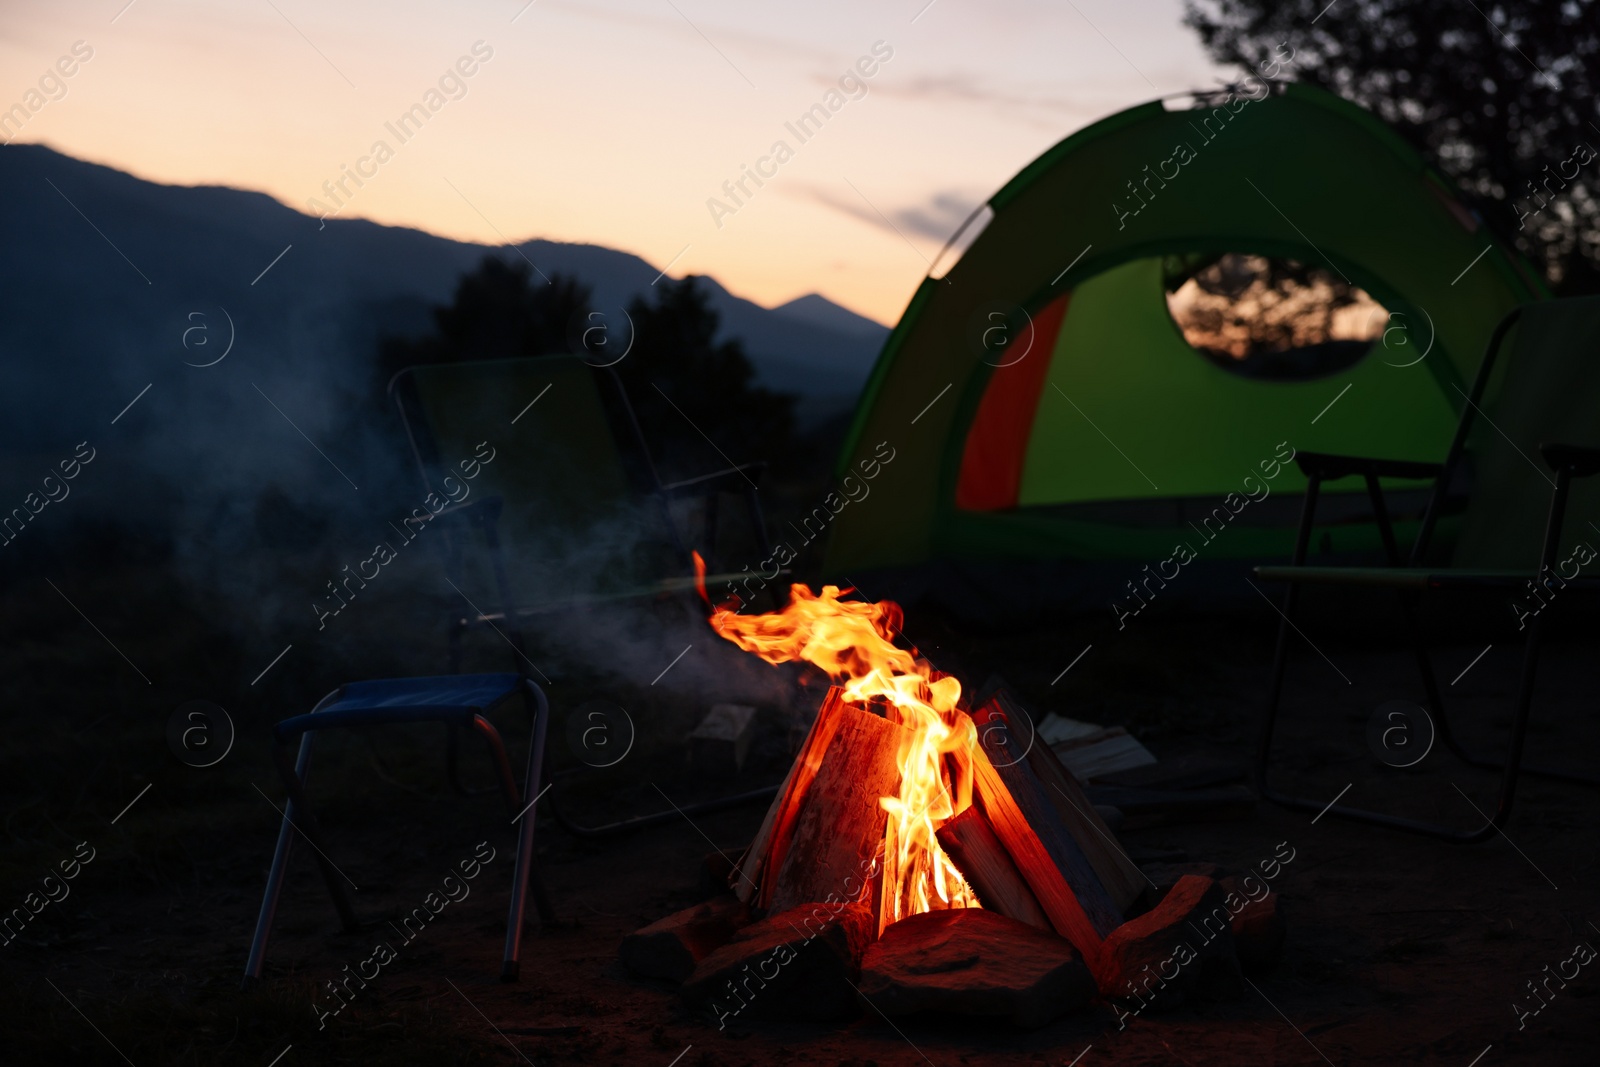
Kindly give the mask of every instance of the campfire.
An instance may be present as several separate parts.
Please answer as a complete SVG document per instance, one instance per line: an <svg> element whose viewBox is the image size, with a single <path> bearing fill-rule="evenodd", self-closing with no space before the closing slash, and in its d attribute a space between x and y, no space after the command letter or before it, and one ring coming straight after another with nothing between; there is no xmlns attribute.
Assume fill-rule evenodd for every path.
<svg viewBox="0 0 1600 1067"><path fill-rule="evenodd" d="M842 600L839 588L826 585L818 595L798 585L788 607L771 615L743 616L725 607L714 610L710 622L718 634L774 664L800 660L816 665L842 684L829 692L801 756L768 816L768 826L740 865L739 879L748 897L757 885L769 885L768 899L787 899L819 879L826 880L841 860L847 868L881 852L880 895L874 903L878 930L901 919L928 911L981 906L975 893L937 840L938 829L972 805L973 755L978 749L974 721L960 709L961 685L892 643L901 623L897 605ZM830 799L842 784L877 801L845 821L832 818L836 805L824 800L816 806L821 817L797 819L812 788ZM833 751L838 751L820 788L816 777ZM849 822L852 833L839 835L839 822Z"/></svg>
<svg viewBox="0 0 1600 1067"><path fill-rule="evenodd" d="M728 873L729 893L640 930L623 944L622 960L637 973L677 980L690 1003L710 1010L724 1027L731 1018L835 1017L865 1000L887 1014L935 1010L1006 1016L1022 1025L1037 1026L1101 994L1126 1001L1172 1003L1203 987L1232 988L1239 964L1230 935L1241 926L1225 904L1225 887L1209 878L1184 877L1181 892L1160 892L1123 850L1077 780L1034 733L1029 716L1003 691L973 707L959 681L899 644L902 616L898 604L849 599L850 589L793 585L788 606L767 614L741 614L737 602L712 607L710 625L720 636L773 664L806 662L824 671L834 682L755 837ZM1227 937L1201 940L1172 974L1182 927L1214 913Z"/></svg>

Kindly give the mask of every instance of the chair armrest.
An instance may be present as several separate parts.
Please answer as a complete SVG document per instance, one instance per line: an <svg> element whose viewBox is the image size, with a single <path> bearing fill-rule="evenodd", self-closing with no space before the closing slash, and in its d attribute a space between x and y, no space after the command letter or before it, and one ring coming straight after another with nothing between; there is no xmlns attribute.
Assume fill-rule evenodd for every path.
<svg viewBox="0 0 1600 1067"><path fill-rule="evenodd" d="M1295 455L1296 463L1309 480L1301 518L1297 531L1292 561L1296 567L1304 564L1315 519L1316 506L1321 482L1355 476L1364 478L1390 565L1398 565L1401 558L1379 478L1388 477L1411 479L1437 478L1444 473L1444 464L1300 451Z"/></svg>
<svg viewBox="0 0 1600 1067"><path fill-rule="evenodd" d="M1600 473L1600 448L1556 443L1540 445L1540 451L1553 470L1564 471L1573 477L1583 477Z"/></svg>
<svg viewBox="0 0 1600 1067"><path fill-rule="evenodd" d="M740 465L697 477L663 485L660 491L669 498L674 498L704 495L712 492L727 491L741 492L754 486L761 478L767 467L765 460Z"/></svg>
<svg viewBox="0 0 1600 1067"><path fill-rule="evenodd" d="M1443 470L1443 464L1427 462L1396 460L1299 451L1294 458L1306 476L1330 480L1355 475L1420 479L1437 477Z"/></svg>

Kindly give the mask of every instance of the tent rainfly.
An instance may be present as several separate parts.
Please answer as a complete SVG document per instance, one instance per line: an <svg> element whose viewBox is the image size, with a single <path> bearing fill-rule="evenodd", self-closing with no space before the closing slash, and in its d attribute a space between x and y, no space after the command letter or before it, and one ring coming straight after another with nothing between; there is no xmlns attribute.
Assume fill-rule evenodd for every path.
<svg viewBox="0 0 1600 1067"><path fill-rule="evenodd" d="M1270 91L1260 82L1258 99L1235 93L1147 103L1115 114L1066 138L1025 168L980 208L922 282L883 348L856 411L836 472L841 481L885 441L898 455L863 504L840 511L831 526L824 567L831 578L933 564L1091 561L1114 568L1173 557L1176 544L1220 562L1287 556L1304 481L1289 457L1301 450L1440 461L1493 326L1511 307L1547 296L1540 282L1398 135L1369 113L1331 94L1293 82ZM1379 543L1361 487L1352 481L1329 488L1345 519L1318 549L1364 551Z"/></svg>

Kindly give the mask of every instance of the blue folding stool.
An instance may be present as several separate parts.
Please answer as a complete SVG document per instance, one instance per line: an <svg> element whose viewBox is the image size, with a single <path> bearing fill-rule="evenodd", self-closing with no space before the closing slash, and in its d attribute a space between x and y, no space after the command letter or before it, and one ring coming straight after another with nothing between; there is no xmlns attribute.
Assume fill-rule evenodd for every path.
<svg viewBox="0 0 1600 1067"><path fill-rule="evenodd" d="M348 683L323 698L311 712L278 722L273 729L273 758L289 795L248 959L244 983L247 987L259 980L295 833L300 832L311 845L345 931L354 933L361 927L339 873L329 856L318 823L305 795L314 732L324 729L425 722L438 722L475 730L486 739L510 816L519 826L501 980L517 981L527 895L533 878L534 805L538 795L550 707L543 692L529 677L510 672L376 680ZM530 717L531 734L524 784L519 793L503 740L486 713L520 695ZM541 886L534 885L535 898L543 921L553 921L549 904ZM288 748L298 739L298 755L291 761Z"/></svg>

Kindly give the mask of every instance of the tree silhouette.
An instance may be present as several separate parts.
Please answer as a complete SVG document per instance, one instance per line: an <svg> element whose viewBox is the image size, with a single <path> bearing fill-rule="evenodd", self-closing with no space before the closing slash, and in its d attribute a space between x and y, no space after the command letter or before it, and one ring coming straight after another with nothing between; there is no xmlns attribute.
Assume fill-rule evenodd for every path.
<svg viewBox="0 0 1600 1067"><path fill-rule="evenodd" d="M433 308L434 331L418 338L386 337L379 345L380 370L385 380L403 368L420 364L537 356L574 351L596 364L611 362L610 351L628 351L612 367L624 385L654 459L665 478L685 477L756 458L785 458L791 448L794 398L754 385L755 371L738 339L718 340L719 318L698 278L662 279L651 291L654 299L635 298L627 309L633 325L631 337L611 336L604 352L582 349L582 327L592 306L590 287L562 273L536 278L528 264L490 256L459 280L451 303Z"/></svg>
<svg viewBox="0 0 1600 1067"><path fill-rule="evenodd" d="M1353 366L1369 351L1386 321L1386 312L1370 295L1324 268L1285 259L1233 253L1204 253L1166 256L1162 267L1169 313L1188 343L1225 370L1250 377L1280 380L1303 380L1333 374Z"/></svg>
<svg viewBox="0 0 1600 1067"><path fill-rule="evenodd" d="M1286 42L1295 50L1289 76L1326 88L1375 112L1458 183L1493 231L1528 256L1561 293L1591 292L1600 287L1600 124L1594 102L1600 87L1600 0L1521 5L1462 3L1456 0L1287 0L1186 0L1185 20L1217 61L1249 67Z"/></svg>
<svg viewBox="0 0 1600 1067"><path fill-rule="evenodd" d="M591 302L591 289L576 279L558 272L547 279L534 279L531 266L526 263L487 255L474 270L460 277L451 303L433 308L434 332L417 338L385 338L380 345L380 368L386 379L402 368L419 364L536 356L568 351L568 326Z"/></svg>
<svg viewBox="0 0 1600 1067"><path fill-rule="evenodd" d="M628 356L616 365L647 439L669 478L759 458L783 459L792 444L794 398L754 384L755 370L738 339L717 340L719 318L697 276L690 275L677 282L663 278L654 288L654 299L635 298L627 309L633 324L633 346Z"/></svg>

